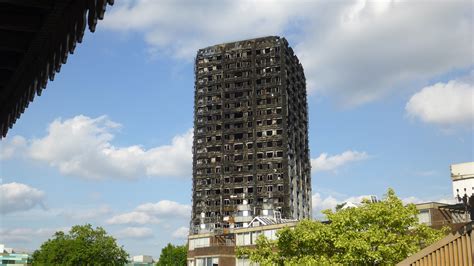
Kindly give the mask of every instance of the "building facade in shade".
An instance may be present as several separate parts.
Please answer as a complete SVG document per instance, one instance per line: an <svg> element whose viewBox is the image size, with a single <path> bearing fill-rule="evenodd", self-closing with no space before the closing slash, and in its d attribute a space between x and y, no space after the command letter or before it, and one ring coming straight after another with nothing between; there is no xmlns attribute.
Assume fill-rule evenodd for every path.
<svg viewBox="0 0 474 266"><path fill-rule="evenodd" d="M193 160L193 192L191 233L198 231L214 230L228 227L230 223L236 227L246 226L253 216L269 214L265 206L271 205L275 211L276 217L295 219L311 218L311 189L310 164L308 140L308 116L305 78L302 66L285 39L275 36L253 39L216 45L198 50L195 63L195 94Z"/></svg>

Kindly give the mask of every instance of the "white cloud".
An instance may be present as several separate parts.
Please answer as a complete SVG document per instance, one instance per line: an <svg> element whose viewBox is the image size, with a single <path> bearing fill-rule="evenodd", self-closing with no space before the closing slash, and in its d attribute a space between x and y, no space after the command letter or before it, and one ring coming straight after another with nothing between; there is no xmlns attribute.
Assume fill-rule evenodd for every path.
<svg viewBox="0 0 474 266"><path fill-rule="evenodd" d="M106 221L109 224L155 224L160 223L161 220L147 213L143 212L142 212L132 211L134 212L130 212L118 215L112 217Z"/></svg>
<svg viewBox="0 0 474 266"><path fill-rule="evenodd" d="M35 188L29 186L21 183L11 182L13 183L0 184L0 212L3 214L14 212L23 211L31 209L38 205L44 208L44 192Z"/></svg>
<svg viewBox="0 0 474 266"><path fill-rule="evenodd" d="M365 152L361 152L349 150L339 154L330 156L326 153L320 154L317 158L311 159L312 172L325 171L335 171L341 167L351 162L359 161L367 159L370 156Z"/></svg>
<svg viewBox="0 0 474 266"><path fill-rule="evenodd" d="M173 137L171 145L166 145L154 148L147 151L147 155L144 159L146 164L146 173L150 176L191 176L192 160L192 151L193 133L191 128L184 134Z"/></svg>
<svg viewBox="0 0 474 266"><path fill-rule="evenodd" d="M92 179L117 178L133 179L145 176L177 176L182 177L191 175L192 157L192 129L183 134L175 136L170 144L147 149L137 145L122 147L114 146L111 142L114 137L113 131L121 126L105 117L91 118L81 115L65 120L57 119L49 125L47 136L30 140L27 149L27 154L30 158L47 163L51 166L57 168L62 174Z"/></svg>
<svg viewBox="0 0 474 266"><path fill-rule="evenodd" d="M426 123L436 124L446 126L446 125L467 124L474 127L474 86L472 82L467 82L459 80L452 80L446 83L439 83L425 87L411 97L405 108L408 115L413 118L416 118Z"/></svg>
<svg viewBox="0 0 474 266"><path fill-rule="evenodd" d="M178 239L187 239L187 238L189 234L189 228L187 227L179 227L172 233L172 237Z"/></svg>
<svg viewBox="0 0 474 266"><path fill-rule="evenodd" d="M348 197L344 199L337 199L334 197L330 195L324 198L322 197L320 193L315 193L312 197L312 202L313 216L318 218L322 218L323 216L321 213L322 210L330 209L334 210L336 206L337 205L345 202L349 202L357 204L362 202L363 199L368 199L372 196L368 195L365 195Z"/></svg>
<svg viewBox="0 0 474 266"><path fill-rule="evenodd" d="M409 84L421 81L426 81L433 77L453 70L469 67L472 63L472 17L469 10L471 5L470 1L438 1L429 3L416 1L379 1L359 0L344 3L338 6L331 2L322 2L322 7L313 15L317 18L308 26L307 37L298 45L297 50L301 55L301 59L309 78L309 88L328 94L335 94L344 105L358 105L373 101L400 90L410 88Z"/></svg>
<svg viewBox="0 0 474 266"><path fill-rule="evenodd" d="M191 213L191 206L182 204L172 201L167 200L163 200L156 203L148 203L142 204L136 207L134 211L114 216L106 221L109 224L148 224L159 223L163 220L169 220L188 219Z"/></svg>
<svg viewBox="0 0 474 266"><path fill-rule="evenodd" d="M191 206L182 204L172 201L167 200L163 200L156 203L146 203L138 206L136 209L138 211L150 213L161 216L178 216L186 218L190 216L191 210Z"/></svg>
<svg viewBox="0 0 474 266"><path fill-rule="evenodd" d="M320 193L314 193L312 197L312 201L313 215L315 216L321 213L319 212L326 209L334 209L335 207L339 202L337 199L331 196L325 197L327 198L322 198Z"/></svg>
<svg viewBox="0 0 474 266"><path fill-rule="evenodd" d="M117 234L116 234L118 238L134 238L139 239L152 238L153 236L153 232L150 228L144 227L127 227L117 232Z"/></svg>
<svg viewBox="0 0 474 266"><path fill-rule="evenodd" d="M121 2L109 12L102 26L120 32L141 32L152 51L180 58L193 59L197 49L218 43L268 35L280 35L286 33L305 69L309 90L334 95L345 105L357 105L373 101L399 90L410 88L407 84L428 80L437 75L468 67L472 64L472 18L470 1L437 1L428 3L413 1L381 1L355 0L342 2L322 1L233 1L209 1L205 2L136 0Z"/></svg>
<svg viewBox="0 0 474 266"><path fill-rule="evenodd" d="M0 233L2 242L24 243L31 241L31 234L32 236L34 232L35 231L29 228L14 228L12 229L0 228Z"/></svg>
<svg viewBox="0 0 474 266"><path fill-rule="evenodd" d="M411 203L416 204L424 202L428 202L426 201L425 201L417 197L413 196L408 196L410 197L406 197L401 199L403 203L407 204Z"/></svg>
<svg viewBox="0 0 474 266"><path fill-rule="evenodd" d="M95 208L90 209L86 209L80 210L81 209L76 209L73 211L69 210L62 213L64 216L70 219L78 220L82 220L89 221L96 218L111 214L112 213L112 209L107 205L102 205Z"/></svg>
<svg viewBox="0 0 474 266"><path fill-rule="evenodd" d="M135 31L142 32L145 40L154 52L169 54L174 57L192 60L198 48L225 41L237 40L246 37L255 37L267 34L272 35L282 31L291 18L292 14L301 8L289 1L281 1L277 4L266 1L253 1L249 0L237 1L214 1L204 2L176 1L161 1L140 0L124 2L115 7L109 12L102 26L116 31Z"/></svg>
<svg viewBox="0 0 474 266"><path fill-rule="evenodd" d="M447 204L453 204L457 203L455 199L453 198L447 198L443 197L439 198L423 199L413 196L409 196L401 199L405 204L411 203L416 204L431 202L435 202Z"/></svg>
<svg viewBox="0 0 474 266"><path fill-rule="evenodd" d="M18 154L22 154L27 144L26 139L20 136L15 136L10 139L2 139L0 142L0 160L7 159L9 159L13 157Z"/></svg>
<svg viewBox="0 0 474 266"><path fill-rule="evenodd" d="M36 239L43 239L45 240L53 235L55 232L60 231L68 232L70 228L68 227L61 227L57 228L40 228L36 229L28 228L0 228L0 242L9 244L14 243L28 243Z"/></svg>

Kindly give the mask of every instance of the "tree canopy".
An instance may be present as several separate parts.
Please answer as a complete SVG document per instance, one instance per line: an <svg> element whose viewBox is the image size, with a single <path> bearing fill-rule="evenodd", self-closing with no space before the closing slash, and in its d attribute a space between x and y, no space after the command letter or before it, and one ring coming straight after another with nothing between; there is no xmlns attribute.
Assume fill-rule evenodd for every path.
<svg viewBox="0 0 474 266"><path fill-rule="evenodd" d="M156 265L159 266L185 266L186 264L187 252L187 247L186 245L176 246L171 244L171 243L167 243L169 244L163 248L160 255L159 260Z"/></svg>
<svg viewBox="0 0 474 266"><path fill-rule="evenodd" d="M327 224L316 221L306 220L301 222L294 228L284 228L278 232L278 239L274 241L268 240L262 235L258 238L256 248L240 248L236 251L238 256L247 256L253 261L265 265L281 265L296 264L301 265L324 264L332 265L336 264L377 265L392 265L415 253L425 246L437 241L446 234L447 229L437 230L418 223L418 211L413 203L405 206L392 189L389 189L383 200L378 202L363 201L359 207L353 208L341 209L335 212L328 210L323 211L329 220Z"/></svg>
<svg viewBox="0 0 474 266"><path fill-rule="evenodd" d="M72 227L68 234L61 231L56 232L51 240L49 239L41 245L40 249L35 251L33 255L33 264L48 265L122 265L127 263L128 254L123 248L118 246L115 239L111 236L108 236L105 230L100 227L94 228L89 224L84 225L77 225Z"/></svg>

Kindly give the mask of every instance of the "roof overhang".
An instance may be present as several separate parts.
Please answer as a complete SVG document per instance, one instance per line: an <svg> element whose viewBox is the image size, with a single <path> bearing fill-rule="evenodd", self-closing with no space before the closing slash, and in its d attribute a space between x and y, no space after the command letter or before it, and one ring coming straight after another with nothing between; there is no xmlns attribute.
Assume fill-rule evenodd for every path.
<svg viewBox="0 0 474 266"><path fill-rule="evenodd" d="M61 65L66 63L68 55L73 53L77 43L81 43L86 27L93 33L98 20L103 19L107 4L112 5L115 0L0 0L0 133L1 137L5 137L8 131L28 106L36 95L40 96L42 91L46 87L48 80L53 80L55 73L60 71Z"/></svg>

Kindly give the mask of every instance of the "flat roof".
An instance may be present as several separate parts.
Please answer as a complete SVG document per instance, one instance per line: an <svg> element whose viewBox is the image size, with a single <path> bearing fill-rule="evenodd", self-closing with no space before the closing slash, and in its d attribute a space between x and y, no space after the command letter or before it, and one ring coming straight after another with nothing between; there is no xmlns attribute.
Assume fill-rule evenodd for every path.
<svg viewBox="0 0 474 266"><path fill-rule="evenodd" d="M244 43L251 42L266 41L271 40L275 40L284 39L283 37L277 36L266 36L264 37L251 38L249 39L241 40L226 42L217 44L202 48L198 50L198 53L202 52L206 50L218 48L224 48L225 46L229 46Z"/></svg>
<svg viewBox="0 0 474 266"><path fill-rule="evenodd" d="M424 202L426 203L421 203L415 204L418 210L438 208L438 207L445 206L449 205L449 204L438 202Z"/></svg>
<svg viewBox="0 0 474 266"><path fill-rule="evenodd" d="M464 162L466 163L453 164L450 166L451 172L451 176L453 180L466 179L470 178L474 178L474 162Z"/></svg>

